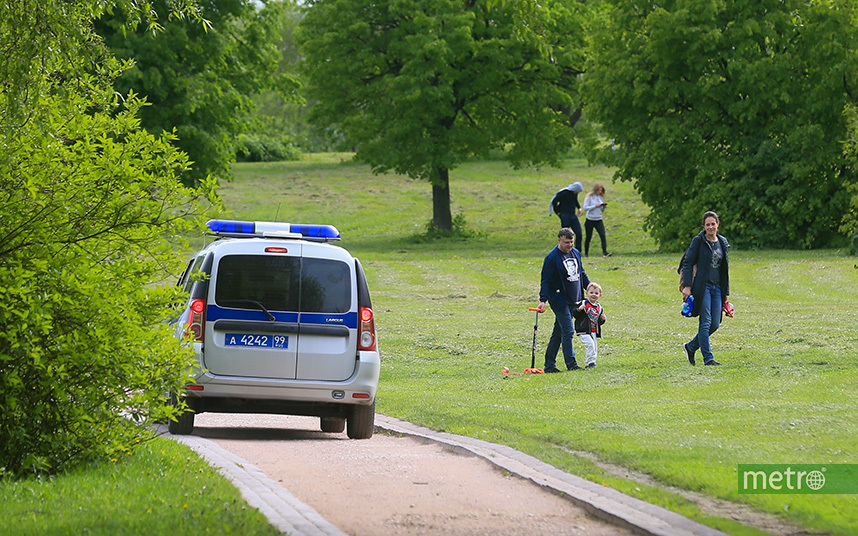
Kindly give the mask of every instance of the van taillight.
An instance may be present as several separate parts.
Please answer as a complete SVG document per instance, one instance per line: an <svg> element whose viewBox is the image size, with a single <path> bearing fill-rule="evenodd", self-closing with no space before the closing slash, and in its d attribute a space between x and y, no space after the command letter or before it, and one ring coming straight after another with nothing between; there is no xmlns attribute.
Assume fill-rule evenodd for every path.
<svg viewBox="0 0 858 536"><path fill-rule="evenodd" d="M376 338L376 334L374 324L374 316L371 308L363 307L360 311L359 350L374 351L377 349Z"/></svg>
<svg viewBox="0 0 858 536"><path fill-rule="evenodd" d="M193 336L194 341L198 341L202 342L204 339L205 305L205 301L201 299L195 299L191 301L190 310L186 332L190 332Z"/></svg>

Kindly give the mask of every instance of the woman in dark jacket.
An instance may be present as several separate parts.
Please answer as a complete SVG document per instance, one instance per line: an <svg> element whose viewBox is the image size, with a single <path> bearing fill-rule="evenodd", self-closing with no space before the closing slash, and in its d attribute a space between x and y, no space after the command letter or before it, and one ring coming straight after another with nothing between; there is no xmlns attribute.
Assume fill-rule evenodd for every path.
<svg viewBox="0 0 858 536"><path fill-rule="evenodd" d="M709 211L703 214L703 229L692 241L684 257L682 273L682 292L684 300L693 294L694 304L691 316L699 316L698 334L688 343L683 344L683 351L690 365L695 365L695 353L699 348L703 356L705 365L720 365L714 358L710 344L710 336L719 328L722 317L722 308L729 295L728 244L726 238L718 234L719 218L715 212Z"/></svg>

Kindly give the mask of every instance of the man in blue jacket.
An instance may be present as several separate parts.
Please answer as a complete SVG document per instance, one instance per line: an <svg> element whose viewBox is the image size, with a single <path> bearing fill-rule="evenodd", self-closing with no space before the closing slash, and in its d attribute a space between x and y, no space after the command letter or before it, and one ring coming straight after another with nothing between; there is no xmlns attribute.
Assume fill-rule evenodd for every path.
<svg viewBox="0 0 858 536"><path fill-rule="evenodd" d="M572 341L575 333L572 315L573 307L583 299L583 289L587 287L590 281L583 268L579 251L573 247L575 235L571 228L561 228L558 234L558 245L545 257L541 273L540 302L536 310L543 313L547 302L556 316L554 326L545 354L544 372L549 373L560 372L556 367L556 358L558 351L562 346L563 356L568 371L581 369L576 362Z"/></svg>

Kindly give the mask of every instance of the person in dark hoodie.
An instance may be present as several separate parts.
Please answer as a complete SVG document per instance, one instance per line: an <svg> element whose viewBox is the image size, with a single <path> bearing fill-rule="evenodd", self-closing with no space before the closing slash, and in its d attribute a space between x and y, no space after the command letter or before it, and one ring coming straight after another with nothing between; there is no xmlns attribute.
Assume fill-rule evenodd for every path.
<svg viewBox="0 0 858 536"><path fill-rule="evenodd" d="M556 357L559 349L562 348L565 365L569 371L581 369L576 362L574 350L572 342L575 334L572 310L583 298L583 289L589 285L590 281L582 266L580 253L573 245L575 234L570 228L561 228L558 234L558 245L545 257L542 269L538 311L543 313L547 302L555 315L554 327L545 354L545 364L543 369L545 373L560 372L556 367Z"/></svg>
<svg viewBox="0 0 858 536"><path fill-rule="evenodd" d="M719 328L722 318L722 310L729 294L729 275L728 252L729 244L726 238L718 233L720 220L716 212L708 211L703 214L703 229L692 241L683 259L681 289L684 301L693 294L692 317L699 317L698 332L692 340L682 345L684 356L691 365L695 365L695 353L699 348L703 356L705 365L721 365L714 358L710 343L710 337Z"/></svg>
<svg viewBox="0 0 858 536"><path fill-rule="evenodd" d="M583 212L578 200L578 193L583 192L583 185L579 182L575 182L559 190L552 198L549 209L549 216L554 212L559 216L561 224L561 228L570 228L575 234L575 241L574 248L581 252L582 230L579 218Z"/></svg>

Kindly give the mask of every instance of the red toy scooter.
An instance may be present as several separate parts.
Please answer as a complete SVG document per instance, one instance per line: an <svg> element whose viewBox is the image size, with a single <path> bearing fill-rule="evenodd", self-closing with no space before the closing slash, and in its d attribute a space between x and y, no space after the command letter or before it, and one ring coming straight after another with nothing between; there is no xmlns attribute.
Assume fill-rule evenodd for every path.
<svg viewBox="0 0 858 536"><path fill-rule="evenodd" d="M533 336L532 345L532 352L531 367L524 369L524 371L520 373L516 372L510 372L509 367L503 367L502 374L509 376L510 375L539 374L543 374L545 372L540 368L535 368L535 362L538 326L538 318L540 311L536 308L528 308L529 311L534 311L536 312Z"/></svg>

